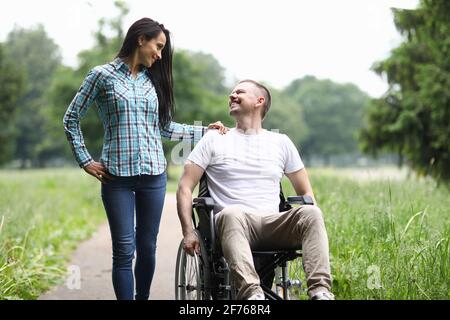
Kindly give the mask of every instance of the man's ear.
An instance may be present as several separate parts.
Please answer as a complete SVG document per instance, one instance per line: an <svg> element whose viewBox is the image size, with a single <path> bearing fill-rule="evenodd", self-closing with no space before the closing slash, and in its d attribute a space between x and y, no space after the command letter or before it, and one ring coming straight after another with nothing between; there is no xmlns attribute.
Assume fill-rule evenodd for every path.
<svg viewBox="0 0 450 320"><path fill-rule="evenodd" d="M264 104L265 100L266 99L262 96L261 96L257 98L257 102L256 106L258 106L258 107Z"/></svg>

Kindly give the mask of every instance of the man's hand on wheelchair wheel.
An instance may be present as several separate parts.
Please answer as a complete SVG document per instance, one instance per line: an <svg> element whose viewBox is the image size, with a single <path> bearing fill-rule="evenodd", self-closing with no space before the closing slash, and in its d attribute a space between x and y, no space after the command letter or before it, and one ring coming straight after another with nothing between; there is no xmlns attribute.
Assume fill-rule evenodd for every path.
<svg viewBox="0 0 450 320"><path fill-rule="evenodd" d="M199 241L197 235L193 232L188 234L184 237L183 243L184 241L184 250L193 257L194 253L200 254L200 246Z"/></svg>

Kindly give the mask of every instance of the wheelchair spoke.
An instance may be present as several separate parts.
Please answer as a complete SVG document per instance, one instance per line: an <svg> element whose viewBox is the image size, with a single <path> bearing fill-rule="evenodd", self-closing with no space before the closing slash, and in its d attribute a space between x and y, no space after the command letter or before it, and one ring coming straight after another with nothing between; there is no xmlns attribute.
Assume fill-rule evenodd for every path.
<svg viewBox="0 0 450 320"><path fill-rule="evenodd" d="M186 256L188 259L186 274L187 276L186 287L186 291L188 295L188 300L194 300L198 299L199 290L198 289L198 280L199 275L198 264L198 259L196 255L193 256L187 255Z"/></svg>
<svg viewBox="0 0 450 320"><path fill-rule="evenodd" d="M304 272L301 264L301 260L297 258L297 260L290 261L288 265L288 275L290 283L289 295L291 300L299 300L301 295L302 295L302 284L301 279L304 279Z"/></svg>
<svg viewBox="0 0 450 320"><path fill-rule="evenodd" d="M175 290L177 300L200 300L209 299L210 295L208 289L205 289L205 276L205 268L206 268L201 257L196 254L192 256L186 253L183 248L183 243L181 243L178 252L176 269Z"/></svg>

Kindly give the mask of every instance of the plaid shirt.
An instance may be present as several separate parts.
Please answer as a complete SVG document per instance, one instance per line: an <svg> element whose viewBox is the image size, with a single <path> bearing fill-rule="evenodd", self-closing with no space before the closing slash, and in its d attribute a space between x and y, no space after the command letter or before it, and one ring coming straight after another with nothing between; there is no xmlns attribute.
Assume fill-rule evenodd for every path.
<svg viewBox="0 0 450 320"><path fill-rule="evenodd" d="M104 127L104 142L100 161L104 164L111 174L119 176L132 176L145 174L156 175L163 173L166 168L166 161L163 150L161 136L174 141L179 141L183 139L190 139L196 142L204 135L206 128L199 126L184 125L172 122L161 130L159 126L158 101L155 89L147 74L147 70L139 72L136 79L132 79L130 69L121 59L117 58L109 64L98 66L90 71L68 108L63 119L64 129L78 164L83 167L94 161L86 148L80 126L80 120L86 113L90 105L95 102Z"/></svg>

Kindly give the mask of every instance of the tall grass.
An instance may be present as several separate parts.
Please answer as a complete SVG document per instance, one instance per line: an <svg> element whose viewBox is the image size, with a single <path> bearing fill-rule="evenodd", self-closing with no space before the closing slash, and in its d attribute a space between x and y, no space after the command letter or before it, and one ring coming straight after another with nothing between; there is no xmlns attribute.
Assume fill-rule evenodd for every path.
<svg viewBox="0 0 450 320"><path fill-rule="evenodd" d="M323 211L329 238L334 293L338 299L450 299L450 257L449 253L450 231L450 192L447 186L437 187L434 182L424 179L355 181L331 173L312 170L310 175L318 202ZM293 190L285 180L283 184L287 194L293 194Z"/></svg>
<svg viewBox="0 0 450 320"><path fill-rule="evenodd" d="M332 171L309 170L317 200L324 214L329 238L334 292L338 299L450 299L450 275L449 247L450 238L450 190L444 186L438 187L430 180L385 180L355 181ZM100 197L100 186L95 180L78 169L19 171L0 171L0 299L33 299L62 278L69 255L80 241L87 238L101 222L106 220ZM171 172L173 178L168 185L168 192L175 192L181 168L175 166ZM286 196L294 194L288 181L282 181Z"/></svg>
<svg viewBox="0 0 450 320"><path fill-rule="evenodd" d="M66 273L65 266L69 255L80 241L88 237L101 221L105 220L99 193L99 184L80 170L63 170L15 171L0 171L0 299L35 299L46 289L57 282Z"/></svg>

